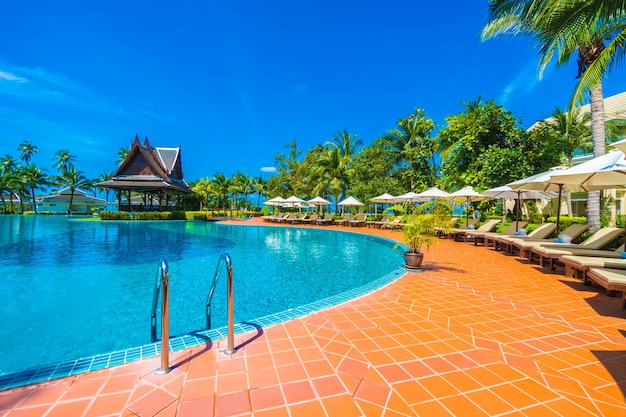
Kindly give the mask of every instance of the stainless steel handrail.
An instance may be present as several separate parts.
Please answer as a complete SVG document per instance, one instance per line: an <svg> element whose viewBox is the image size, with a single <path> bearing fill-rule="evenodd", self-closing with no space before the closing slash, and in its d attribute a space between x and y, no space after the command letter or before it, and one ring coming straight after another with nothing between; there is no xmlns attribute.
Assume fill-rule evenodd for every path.
<svg viewBox="0 0 626 417"><path fill-rule="evenodd" d="M231 258L227 253L223 253L219 259L211 286L207 297L206 306L206 325L207 329L211 329L211 300L224 263L227 265L227 292L228 314L228 344L227 348L224 352L229 355L235 354L236 350L234 347L234 299L233 276L233 267Z"/></svg>
<svg viewBox="0 0 626 417"><path fill-rule="evenodd" d="M169 270L167 262L163 259L160 259L157 277L157 282L155 286L155 293L153 298L153 302L151 320L151 329L153 341L156 341L156 306L159 294L159 286L161 290L161 368L155 373L160 374L166 374L170 372L169 361Z"/></svg>

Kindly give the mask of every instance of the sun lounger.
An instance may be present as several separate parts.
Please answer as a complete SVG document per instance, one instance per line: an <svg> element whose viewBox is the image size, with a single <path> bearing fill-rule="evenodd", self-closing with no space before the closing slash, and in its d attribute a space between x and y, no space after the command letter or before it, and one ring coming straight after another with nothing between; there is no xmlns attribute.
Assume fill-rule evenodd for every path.
<svg viewBox="0 0 626 417"><path fill-rule="evenodd" d="M367 221L365 222L367 227L381 228L382 226L390 221L390 217L386 215L380 220L378 221Z"/></svg>
<svg viewBox="0 0 626 417"><path fill-rule="evenodd" d="M360 227L365 226L366 221L367 217L367 214L362 213L357 215L355 219L351 219L348 224L352 227Z"/></svg>
<svg viewBox="0 0 626 417"><path fill-rule="evenodd" d="M458 229L453 232L452 236L455 241L462 241L466 242L470 239L473 239L474 233L479 232L490 232L494 230L497 225L502 221L498 219L489 219L476 229Z"/></svg>
<svg viewBox="0 0 626 417"><path fill-rule="evenodd" d="M438 238L446 238L451 237L451 234L454 229L458 229L457 225L460 219L458 218L451 218L448 223L445 227L436 227L435 230ZM472 226L478 221L473 219Z"/></svg>
<svg viewBox="0 0 626 417"><path fill-rule="evenodd" d="M329 225L333 224L333 214L327 214L322 218L318 218L316 222L317 225Z"/></svg>
<svg viewBox="0 0 626 417"><path fill-rule="evenodd" d="M626 310L626 271L606 268L592 268L587 272L585 285L591 285L592 281L606 289L608 295L612 296L614 291L622 291L623 306Z"/></svg>
<svg viewBox="0 0 626 417"><path fill-rule="evenodd" d="M527 222L519 222L515 223L512 223L500 232L478 232L478 231L474 233L474 245L482 244L487 247L492 246L497 238L504 236L509 236L514 234L518 228L520 229L526 226Z"/></svg>
<svg viewBox="0 0 626 417"><path fill-rule="evenodd" d="M315 224L319 217L320 216L316 213L312 213L307 219L299 221L302 223Z"/></svg>
<svg viewBox="0 0 626 417"><path fill-rule="evenodd" d="M556 229L556 223L543 223L527 235L523 236L515 235L499 237L496 241L494 247L495 250L504 250L508 254L512 254L513 243L517 241L538 240L545 239L552 235Z"/></svg>
<svg viewBox="0 0 626 417"><path fill-rule="evenodd" d="M290 223L295 220L297 220L297 216L296 213L290 213L285 216L281 218L277 219L277 222L282 223Z"/></svg>
<svg viewBox="0 0 626 417"><path fill-rule="evenodd" d="M540 265L544 267L546 260L552 270L553 268L553 262L563 255L568 255L572 254L568 249L576 248L593 249L603 249L624 234L624 229L620 228L610 228L606 227L599 230L580 244L546 243L541 246L537 246L532 248L529 256L529 260L532 264L536 259Z"/></svg>
<svg viewBox="0 0 626 417"><path fill-rule="evenodd" d="M613 251L609 250L579 250L571 249L572 255L561 255L556 262L563 265L565 269L564 273L566 277L585 279L587 272L592 268L603 268L626 269L626 259L622 259L622 253L624 250L624 244Z"/></svg>
<svg viewBox="0 0 626 417"><path fill-rule="evenodd" d="M529 258L531 249L535 247L547 244L556 243L554 239L542 239L538 240L533 240L517 241L513 242L512 254L517 250L522 258ZM589 229L590 225L586 224L571 224L558 235L561 236L568 236L571 238L570 242L581 236L585 232Z"/></svg>
<svg viewBox="0 0 626 417"><path fill-rule="evenodd" d="M402 227L402 217L398 216L399 217L396 217L392 220L386 223L382 226L382 228L387 229L393 229L391 230L403 228Z"/></svg>
<svg viewBox="0 0 626 417"><path fill-rule="evenodd" d="M308 221L309 215L310 214L306 213L304 214L289 221L289 222L293 224L298 224L303 223Z"/></svg>
<svg viewBox="0 0 626 417"><path fill-rule="evenodd" d="M335 220L334 219L334 224L338 225L339 226L346 226L348 223L352 218L351 214L344 214L342 218L343 219Z"/></svg>

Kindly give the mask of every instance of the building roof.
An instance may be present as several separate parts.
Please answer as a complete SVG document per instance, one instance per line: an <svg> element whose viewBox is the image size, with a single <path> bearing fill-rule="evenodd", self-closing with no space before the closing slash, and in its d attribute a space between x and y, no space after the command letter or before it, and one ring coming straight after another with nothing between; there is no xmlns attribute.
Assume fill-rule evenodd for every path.
<svg viewBox="0 0 626 417"><path fill-rule="evenodd" d="M127 156L109 180L96 184L100 187L115 189L152 192L154 193L165 192L172 194L187 193L193 193L183 177L180 148L152 147L146 137L142 146L137 135Z"/></svg>

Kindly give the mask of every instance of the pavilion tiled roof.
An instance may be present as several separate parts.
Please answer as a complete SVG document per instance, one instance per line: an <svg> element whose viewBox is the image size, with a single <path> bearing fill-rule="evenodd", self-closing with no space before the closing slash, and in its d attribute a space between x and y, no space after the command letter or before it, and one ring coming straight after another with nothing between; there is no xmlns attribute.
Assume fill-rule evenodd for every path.
<svg viewBox="0 0 626 417"><path fill-rule="evenodd" d="M127 156L109 180L97 184L106 188L153 192L188 193L193 193L183 178L182 167L180 156L180 148L158 147L152 147L146 137L142 146L137 135Z"/></svg>

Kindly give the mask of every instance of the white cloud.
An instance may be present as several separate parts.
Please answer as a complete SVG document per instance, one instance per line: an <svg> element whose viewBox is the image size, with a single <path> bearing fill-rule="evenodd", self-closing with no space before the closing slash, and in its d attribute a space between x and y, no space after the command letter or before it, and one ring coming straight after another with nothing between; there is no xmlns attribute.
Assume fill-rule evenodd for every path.
<svg viewBox="0 0 626 417"><path fill-rule="evenodd" d="M24 83L28 82L28 79L14 75L14 74L8 72L0 71L0 80L5 80L18 83Z"/></svg>
<svg viewBox="0 0 626 417"><path fill-rule="evenodd" d="M272 173L276 172L276 168L274 167L261 167L261 171L264 172L268 173Z"/></svg>
<svg viewBox="0 0 626 417"><path fill-rule="evenodd" d="M294 88L294 92L297 94L306 94L308 91L308 87L304 84L298 83Z"/></svg>
<svg viewBox="0 0 626 417"><path fill-rule="evenodd" d="M536 64L532 63L531 64L522 69L516 76L503 90L500 96L500 104L506 105L509 100L511 99L515 100L516 97L526 95L532 91L539 81L539 79Z"/></svg>

